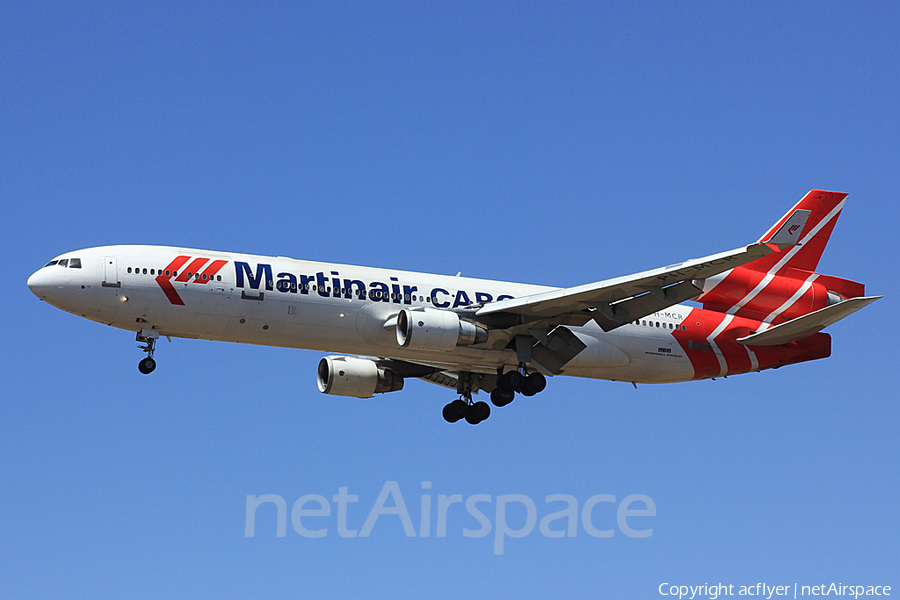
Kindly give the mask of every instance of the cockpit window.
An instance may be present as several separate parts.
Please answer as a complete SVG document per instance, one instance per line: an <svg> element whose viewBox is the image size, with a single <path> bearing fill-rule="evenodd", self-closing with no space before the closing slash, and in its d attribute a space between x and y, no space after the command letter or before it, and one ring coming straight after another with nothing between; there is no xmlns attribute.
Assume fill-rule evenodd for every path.
<svg viewBox="0 0 900 600"><path fill-rule="evenodd" d="M58 266L64 267L67 267L68 261L68 259L63 259L58 261Z"/></svg>
<svg viewBox="0 0 900 600"><path fill-rule="evenodd" d="M56 265L59 261L57 260L53 260L46 264L45 267L48 267Z"/></svg>
<svg viewBox="0 0 900 600"><path fill-rule="evenodd" d="M69 268L76 268L80 269L81 267L81 259L79 258L73 258L69 259Z"/></svg>

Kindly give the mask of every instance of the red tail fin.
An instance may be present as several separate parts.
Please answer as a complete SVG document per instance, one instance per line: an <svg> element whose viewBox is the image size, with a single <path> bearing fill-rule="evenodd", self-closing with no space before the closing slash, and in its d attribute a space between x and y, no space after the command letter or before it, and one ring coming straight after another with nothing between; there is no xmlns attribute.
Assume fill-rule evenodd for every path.
<svg viewBox="0 0 900 600"><path fill-rule="evenodd" d="M788 218L797 210L809 210L811 213L800 236L800 245L780 253L770 255L745 266L755 271L770 272L780 274L788 267L813 272L816 268L842 209L847 193L813 190L808 193L771 228L759 241L768 240Z"/></svg>
<svg viewBox="0 0 900 600"><path fill-rule="evenodd" d="M777 323L806 314L838 301L842 298L864 296L864 285L847 280L818 274L815 270L842 209L847 193L813 190L808 193L761 238L760 242L769 241L797 210L810 211L798 240L798 244L706 280L703 286L704 293L697 298L706 308L772 323Z"/></svg>

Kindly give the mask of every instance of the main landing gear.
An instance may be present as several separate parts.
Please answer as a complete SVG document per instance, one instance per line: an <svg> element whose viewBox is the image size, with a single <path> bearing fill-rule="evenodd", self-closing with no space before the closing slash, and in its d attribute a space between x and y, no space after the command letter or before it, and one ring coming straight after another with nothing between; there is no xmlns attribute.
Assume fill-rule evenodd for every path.
<svg viewBox="0 0 900 600"><path fill-rule="evenodd" d="M446 405L443 409L442 414L445 420L450 423L455 423L464 418L470 425L475 425L487 419L490 415L490 406L485 402L481 401L472 403L471 397L465 398L462 397Z"/></svg>
<svg viewBox="0 0 900 600"><path fill-rule="evenodd" d="M157 365L154 356L156 343L158 339L158 332L150 330L143 330L136 335L136 341L143 343L138 347L148 355L139 361L138 368L141 373L146 375L152 373L155 369Z"/></svg>
<svg viewBox="0 0 900 600"><path fill-rule="evenodd" d="M491 410L489 405L484 401L473 402L472 395L474 388L474 377L472 373L461 373L457 387L460 397L444 407L442 413L445 420L450 423L455 423L464 418L470 425L475 425L485 420L490 416Z"/></svg>
<svg viewBox="0 0 900 600"><path fill-rule="evenodd" d="M491 393L491 401L495 406L500 407L506 406L513 401L516 391L525 396L533 396L546 388L546 379L544 375L538 372L528 374L524 374L524 367L521 371L517 370L507 372L499 376L497 386Z"/></svg>
<svg viewBox="0 0 900 600"><path fill-rule="evenodd" d="M543 374L536 372L528 374L525 370L524 365L520 365L518 370L506 372L499 376L496 388L490 394L491 403L498 407L503 407L512 402L517 392L525 396L533 396L546 388L546 379ZM447 422L454 423L464 419L473 426L487 419L491 413L491 409L487 402L473 402L472 397L474 376L470 373L461 373L457 389L461 397L443 407L442 415Z"/></svg>

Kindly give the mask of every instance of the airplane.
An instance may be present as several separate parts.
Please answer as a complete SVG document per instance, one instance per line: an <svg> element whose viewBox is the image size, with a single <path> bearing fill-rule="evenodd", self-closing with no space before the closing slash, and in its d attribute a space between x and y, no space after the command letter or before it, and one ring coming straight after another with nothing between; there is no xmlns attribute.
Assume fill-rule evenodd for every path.
<svg viewBox="0 0 900 600"><path fill-rule="evenodd" d="M321 358L316 375L318 389L326 394L364 398L401 390L408 377L455 389L459 397L442 408L445 421L477 424L490 417L491 409L486 401L473 401L473 393L486 392L495 407L507 406L517 395L532 396L546 388L548 376L573 376L641 384L683 382L764 370L831 356L831 337L821 330L882 297L866 297L863 284L814 271L846 200L846 193L811 190L754 244L652 270L569 288L554 287L225 252L147 245L102 246L67 252L50 261L27 280L28 288L43 301L81 317L133 332L145 355L138 365L141 374L154 372L156 343L161 336L213 340L339 353ZM681 304L693 300L701 306Z"/></svg>

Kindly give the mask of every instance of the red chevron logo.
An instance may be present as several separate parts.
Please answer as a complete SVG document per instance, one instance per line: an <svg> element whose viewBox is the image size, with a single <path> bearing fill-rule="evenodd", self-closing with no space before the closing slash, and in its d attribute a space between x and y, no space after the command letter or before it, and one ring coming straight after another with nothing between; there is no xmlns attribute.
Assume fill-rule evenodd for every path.
<svg viewBox="0 0 900 600"><path fill-rule="evenodd" d="M176 258L156 277L156 281L172 305L183 305L185 304L172 283L173 276L175 282L201 284L207 284L227 262L226 260L213 260L206 258L196 258L184 269L179 274L179 270L193 257L181 255ZM200 270L209 262L205 270Z"/></svg>

